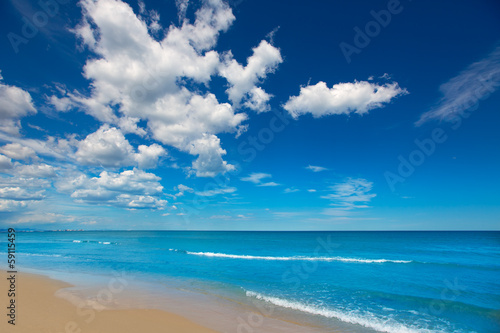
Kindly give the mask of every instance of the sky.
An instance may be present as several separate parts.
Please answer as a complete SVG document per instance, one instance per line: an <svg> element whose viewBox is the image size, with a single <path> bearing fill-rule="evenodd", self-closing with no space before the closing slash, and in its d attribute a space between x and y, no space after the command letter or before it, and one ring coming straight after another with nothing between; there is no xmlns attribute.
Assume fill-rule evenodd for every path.
<svg viewBox="0 0 500 333"><path fill-rule="evenodd" d="M109 230L499 230L500 224L500 113L500 4L496 1L390 1L135 0L7 0L0 3L0 228Z"/></svg>

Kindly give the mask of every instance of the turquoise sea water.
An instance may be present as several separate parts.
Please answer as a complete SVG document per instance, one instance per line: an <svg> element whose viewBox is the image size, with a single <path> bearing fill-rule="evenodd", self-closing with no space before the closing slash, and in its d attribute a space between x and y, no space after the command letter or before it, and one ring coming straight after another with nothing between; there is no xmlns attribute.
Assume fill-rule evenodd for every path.
<svg viewBox="0 0 500 333"><path fill-rule="evenodd" d="M199 282L196 288L215 288L210 291L224 293L224 297L276 309L281 313L290 313L294 318L326 328L341 327L343 331L360 332L500 332L500 232L205 232L183 231L101 231L97 232L38 232L17 234L18 269L29 268L42 270L94 274L105 274L117 270L125 271L152 283L160 281L165 277ZM0 257L5 257L7 234L0 234Z"/></svg>

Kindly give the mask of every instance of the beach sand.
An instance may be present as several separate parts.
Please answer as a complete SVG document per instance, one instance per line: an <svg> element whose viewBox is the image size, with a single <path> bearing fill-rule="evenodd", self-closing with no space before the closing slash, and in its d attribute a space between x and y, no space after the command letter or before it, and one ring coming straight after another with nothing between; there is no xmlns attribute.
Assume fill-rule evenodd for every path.
<svg viewBox="0 0 500 333"><path fill-rule="evenodd" d="M9 275L5 270L0 270L0 315L0 332L39 333L129 333L145 332L200 333L229 332L240 333L297 333L340 332L337 330L306 326L296 323L293 318L279 319L266 316L265 320L254 315L259 311L236 303L217 300L210 298L190 297L186 294L182 298L160 296L163 307L168 304L167 311L156 309L158 298L154 292L133 288L122 295L117 293L112 301L105 307L95 299L96 289L87 289L79 285L75 287L71 284L41 275L22 272L16 274L15 287L15 325L9 324L8 308L11 297L7 296L10 288ZM246 321L241 325L242 320L247 319L248 323L263 320L260 324L249 326ZM101 290L111 290L109 285L97 287ZM145 299L152 308L144 307Z"/></svg>
<svg viewBox="0 0 500 333"><path fill-rule="evenodd" d="M1 281L0 285L1 297L1 315L0 332L39 333L104 333L173 332L212 333L216 331L203 327L175 314L159 310L139 309L93 311L95 315L90 315L91 311L77 313L78 308L68 301L56 296L56 292L62 288L70 287L69 284L42 276L24 273L18 273L16 277L16 293L15 297L16 311L15 327L7 322L11 319L7 316L10 299L7 292L10 286L7 271L0 271Z"/></svg>

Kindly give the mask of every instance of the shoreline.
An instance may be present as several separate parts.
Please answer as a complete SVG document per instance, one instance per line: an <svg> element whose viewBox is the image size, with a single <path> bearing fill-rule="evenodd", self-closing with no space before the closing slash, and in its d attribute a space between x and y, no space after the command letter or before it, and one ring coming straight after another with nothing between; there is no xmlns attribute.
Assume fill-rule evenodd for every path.
<svg viewBox="0 0 500 333"><path fill-rule="evenodd" d="M74 286L65 282L38 275L23 272L16 274L16 313L15 326L7 322L8 317L4 314L0 327L2 332L19 332L23 333L40 332L61 332L70 333L87 332L91 333L98 332L108 332L135 333L139 331L154 332L165 326L176 332L216 333L217 331L204 327L176 314L154 309L103 309L87 307L76 307L69 301L57 296L60 291ZM8 291L8 273L3 269L0 275L4 277L0 286L1 290ZM8 304L9 300L6 293L2 293L2 304Z"/></svg>
<svg viewBox="0 0 500 333"><path fill-rule="evenodd" d="M134 283L129 284L125 279L119 276L111 277L96 276L89 284L80 284L67 278L61 279L55 274L47 272L17 272L16 277L16 313L15 326L8 324L9 316L2 315L1 331L26 333L36 331L46 333L129 333L141 331L158 332L168 327L171 332L213 333L222 332L233 333L338 332L337 330L306 326L290 320L269 316L261 309L252 308L247 304L243 304L207 293L197 293L186 290L162 293L152 289L156 285L151 285L147 288ZM7 291L9 282L7 279L9 275L5 269L0 269L2 280L0 290ZM71 273L82 281L95 276ZM8 305L9 298L5 291L0 299L2 304ZM4 305L4 313L8 311Z"/></svg>

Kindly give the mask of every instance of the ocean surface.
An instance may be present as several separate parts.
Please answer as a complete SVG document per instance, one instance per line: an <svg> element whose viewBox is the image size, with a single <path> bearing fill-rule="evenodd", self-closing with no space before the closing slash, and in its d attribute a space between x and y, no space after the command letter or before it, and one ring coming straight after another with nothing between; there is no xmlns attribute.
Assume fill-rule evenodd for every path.
<svg viewBox="0 0 500 333"><path fill-rule="evenodd" d="M124 271L150 283L163 282L165 278L191 282L184 287L221 294L224 298L259 306L264 314L291 316L294 320L322 327L326 333L333 327L349 332L500 332L500 232L214 232L178 231L100 231L96 232L45 232L17 233L18 271L29 268L46 271L92 274L109 274L114 271ZM7 234L0 234L0 265L6 267Z"/></svg>

